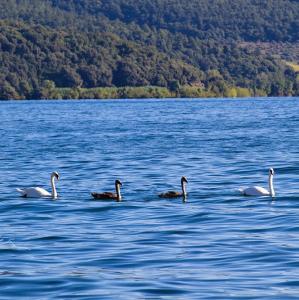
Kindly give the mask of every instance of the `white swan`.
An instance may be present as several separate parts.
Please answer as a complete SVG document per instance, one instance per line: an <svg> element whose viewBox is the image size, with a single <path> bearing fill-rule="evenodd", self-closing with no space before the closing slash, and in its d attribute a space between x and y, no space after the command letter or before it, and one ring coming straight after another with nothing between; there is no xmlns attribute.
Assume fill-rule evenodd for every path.
<svg viewBox="0 0 299 300"><path fill-rule="evenodd" d="M52 193L50 193L44 189L39 187L33 187L21 189L18 188L17 191L22 194L21 195L22 197L31 198L50 197L54 199L56 199L58 195L57 194L56 188L55 185L55 177L58 181L59 180L59 176L58 172L53 172L51 175L51 179Z"/></svg>
<svg viewBox="0 0 299 300"><path fill-rule="evenodd" d="M269 191L266 189L262 187L256 186L250 187L243 189L239 189L239 190L243 195L248 196L268 196L275 197L275 193L273 185L273 181L274 171L271 167L269 170L269 181L268 179L269 187Z"/></svg>

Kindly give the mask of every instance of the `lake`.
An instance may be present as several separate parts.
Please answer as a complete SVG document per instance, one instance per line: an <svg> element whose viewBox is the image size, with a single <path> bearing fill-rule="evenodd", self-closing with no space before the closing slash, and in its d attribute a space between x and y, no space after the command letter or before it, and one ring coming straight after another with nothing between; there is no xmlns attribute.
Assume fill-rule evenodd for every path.
<svg viewBox="0 0 299 300"><path fill-rule="evenodd" d="M1 173L0 192L0 226L0 298L65 299L298 299L299 287L299 98L276 99L145 100L69 101L16 101L0 103L0 169ZM50 191L50 173L57 170L61 177L57 184L59 199L23 199L15 190L20 187L41 186ZM274 184L277 197L244 197L237 192L238 188L253 185L268 187L268 170L271 166L275 169ZM123 202L95 201L91 199L90 192L113 191L115 178L122 181ZM171 189L180 189L180 176L188 177L188 197L186 203L179 199L159 199L156 194Z"/></svg>

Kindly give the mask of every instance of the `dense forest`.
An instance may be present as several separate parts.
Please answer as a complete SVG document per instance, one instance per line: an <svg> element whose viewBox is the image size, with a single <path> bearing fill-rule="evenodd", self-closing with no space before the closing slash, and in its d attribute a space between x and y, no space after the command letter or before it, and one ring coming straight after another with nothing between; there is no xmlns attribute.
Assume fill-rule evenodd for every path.
<svg viewBox="0 0 299 300"><path fill-rule="evenodd" d="M299 41L299 0L191 0L184 2L177 0L28 0L7 0L0 2L0 99L78 98L159 97L215 97L299 95L298 45Z"/></svg>

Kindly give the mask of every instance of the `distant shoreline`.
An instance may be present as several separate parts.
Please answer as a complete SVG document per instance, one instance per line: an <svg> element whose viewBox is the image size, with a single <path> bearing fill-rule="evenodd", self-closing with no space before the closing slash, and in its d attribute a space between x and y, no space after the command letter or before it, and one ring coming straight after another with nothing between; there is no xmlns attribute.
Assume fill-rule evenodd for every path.
<svg viewBox="0 0 299 300"><path fill-rule="evenodd" d="M149 100L157 101L160 100L172 100L176 101L185 100L237 100L258 100L256 99L263 100L278 100L282 98L287 99L298 99L299 101L299 96L250 96L248 97L187 97L189 98L183 97L175 97L159 98L155 97L145 98L103 98L99 99L91 98L64 99L24 99L20 100L16 99L8 99L6 100L0 99L0 103L9 102L18 102L35 101L40 102L55 101L59 102L60 101L74 102L79 101L122 101L128 100L129 101L140 100L145 102Z"/></svg>
<svg viewBox="0 0 299 300"><path fill-rule="evenodd" d="M109 87L87 88L76 87L72 88L59 88L54 86L53 82L48 81L46 85L40 90L32 93L32 96L26 98L8 99L0 99L4 101L15 100L21 101L25 100L83 100L92 99L96 100L115 99L167 99L175 98L177 99L181 98L185 99L192 98L239 98L262 97L296 97L296 95L283 95L279 96L273 95L268 95L262 91L239 87L228 87L221 93L217 93L212 90L208 90L203 87L184 85L186 86L178 86L174 89L170 89L166 87L151 86L129 87Z"/></svg>

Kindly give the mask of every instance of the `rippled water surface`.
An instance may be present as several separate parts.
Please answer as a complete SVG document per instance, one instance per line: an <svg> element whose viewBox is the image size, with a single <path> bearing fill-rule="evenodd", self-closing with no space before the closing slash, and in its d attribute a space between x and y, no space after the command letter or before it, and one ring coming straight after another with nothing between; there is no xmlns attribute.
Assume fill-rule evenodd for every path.
<svg viewBox="0 0 299 300"><path fill-rule="evenodd" d="M299 295L299 99L247 99L237 100L46 101L0 102L0 209L0 298L61 299L298 299ZM61 179L57 184L59 200L19 198L16 187L42 186L50 190L49 175L54 170L59 171ZM269 166L275 169L274 185L277 195L276 199L249 197L238 195L237 189L249 185L267 186ZM123 182L123 202L100 202L91 199L90 192L113 190L115 178ZM187 203L179 199L159 199L156 194L171 189L179 189L182 174L189 178Z"/></svg>

